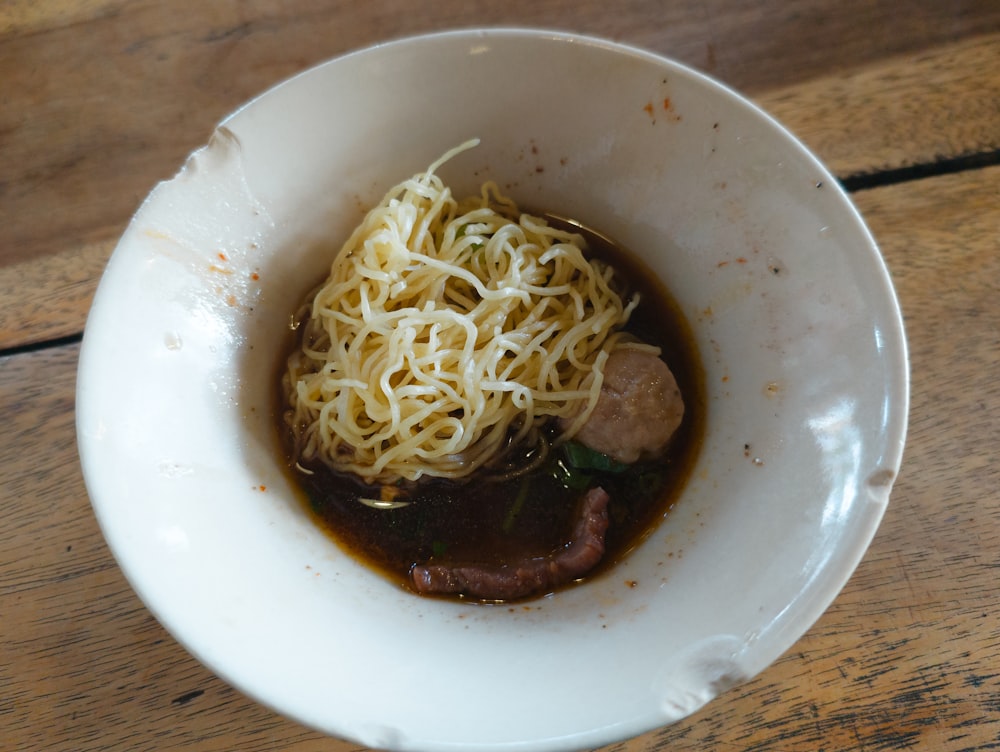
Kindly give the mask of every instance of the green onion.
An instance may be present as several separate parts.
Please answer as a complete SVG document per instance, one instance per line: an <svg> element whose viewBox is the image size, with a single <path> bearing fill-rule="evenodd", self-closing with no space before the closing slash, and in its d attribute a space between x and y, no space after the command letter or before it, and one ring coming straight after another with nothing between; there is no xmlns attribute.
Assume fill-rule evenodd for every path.
<svg viewBox="0 0 1000 752"><path fill-rule="evenodd" d="M526 476L521 482L517 495L502 524L502 529L504 533L510 532L517 516L521 510L527 497L530 485L529 479Z"/></svg>

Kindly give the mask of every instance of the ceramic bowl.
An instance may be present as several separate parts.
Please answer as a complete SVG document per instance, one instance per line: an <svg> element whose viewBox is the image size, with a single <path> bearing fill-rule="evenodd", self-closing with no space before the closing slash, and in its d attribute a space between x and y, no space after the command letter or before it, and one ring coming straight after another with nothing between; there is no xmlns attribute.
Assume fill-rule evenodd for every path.
<svg viewBox="0 0 1000 752"><path fill-rule="evenodd" d="M174 178L155 187L132 221L107 266L87 324L78 371L78 438L86 483L109 546L138 595L178 642L227 682L272 709L317 730L375 748L406 750L560 750L604 745L676 721L771 664L813 624L851 575L877 529L899 467L906 425L909 381L904 334L891 282L872 236L831 173L776 121L723 85L663 57L606 41L532 30L481 30L445 33L393 42L335 59L282 83L228 117ZM692 325L705 370L708 407L704 447L674 512L621 564L585 585L516 606L482 606L413 596L348 556L312 523L284 471L272 417L276 357L292 310L328 267L331 253L387 189L473 136L481 145L449 162L440 173L460 195L493 178L522 204L578 219L636 253L664 280Z"/></svg>

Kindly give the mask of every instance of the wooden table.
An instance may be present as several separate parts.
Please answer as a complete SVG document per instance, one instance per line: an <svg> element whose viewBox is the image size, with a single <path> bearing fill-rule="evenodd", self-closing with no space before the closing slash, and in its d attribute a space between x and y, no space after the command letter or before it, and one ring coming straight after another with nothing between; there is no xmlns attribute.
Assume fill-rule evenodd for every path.
<svg viewBox="0 0 1000 752"><path fill-rule="evenodd" d="M825 615L784 657L757 678L729 692L689 719L608 749L639 750L913 750L937 752L1000 749L1000 237L1000 4L995 0L674 0L512 0L483 4L461 0L415 3L398 0L125 2L121 0L8 0L0 5L0 559L0 750L338 751L356 747L317 735L253 703L198 664L164 631L131 591L101 537L85 493L75 446L74 387L80 336L98 276L129 216L156 181L170 176L224 115L249 97L297 71L351 49L413 33L475 25L543 26L597 34L649 48L700 68L750 95L806 141L849 188L884 250L905 314L912 354L912 413L905 462L882 527L855 575Z"/></svg>

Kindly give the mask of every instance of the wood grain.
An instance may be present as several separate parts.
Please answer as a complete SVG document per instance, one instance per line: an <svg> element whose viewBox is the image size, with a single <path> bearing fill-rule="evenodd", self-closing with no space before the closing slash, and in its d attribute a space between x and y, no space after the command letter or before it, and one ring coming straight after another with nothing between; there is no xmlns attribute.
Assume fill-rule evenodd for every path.
<svg viewBox="0 0 1000 752"><path fill-rule="evenodd" d="M114 241L96 241L34 258L23 259L0 267L0 299L5 303L0 310L0 349L29 345L74 335L81 332L102 274L115 245Z"/></svg>
<svg viewBox="0 0 1000 752"><path fill-rule="evenodd" d="M766 91L756 99L767 111L786 124L841 178L939 161L964 155L1000 151L1000 79L994 73L1000 57L1000 35L974 37L955 44L895 57L870 66L810 80L807 84Z"/></svg>
<svg viewBox="0 0 1000 752"><path fill-rule="evenodd" d="M909 330L913 376L912 417L907 453L885 520L869 552L847 587L817 624L773 667L681 723L607 749L622 752L711 749L763 752L895 751L958 752L993 748L1000 737L1000 597L996 574L1000 561L1000 472L993 458L1000 439L1000 388L995 377L1000 340L1000 256L996 255L1000 167L862 192L856 198L881 243L895 281ZM204 752L275 750L345 752L357 747L317 735L254 704L200 666L158 625L129 588L104 544L86 498L72 438L77 345L0 358L0 417L6 430L0 446L0 609L5 625L0 642L0 749L35 750L184 750Z"/></svg>
<svg viewBox="0 0 1000 752"><path fill-rule="evenodd" d="M289 75L338 52L444 22L433 15L404 27L394 4L366 4L353 31L338 24L331 8L296 12L294 7L219 3L178 10L178 5L101 2L88 6L54 3L7 8L8 27L26 34L0 37L0 79L4 80L4 107L0 108L0 292L7 303L0 311L0 350L80 333L102 268L132 213L157 181L172 176L189 152L203 143L216 122L243 101ZM952 19L945 35L932 13L915 2L909 42L960 40L916 53L898 41L878 48L879 63L861 69L856 65L876 55L871 34L816 24L820 2L794 14L769 6L728 10L692 3L673 4L658 16L651 4L631 3L627 27L603 27L609 20L602 4L582 3L570 13L560 2L535 9L522 22L559 27L558 15L573 19L576 30L607 35L663 52L746 87L841 176L1000 148L1000 87L990 65L1000 54L1000 36L967 36L1000 25L1000 13L987 4L970 4L967 14ZM808 29L838 36L851 58L823 56L803 40L819 43ZM498 10L482 16L465 9L450 19L457 25L514 22ZM837 72L773 90L766 87L796 79L813 64ZM856 0L859 17L877 20L887 12L886 5ZM773 34L750 34L766 17ZM763 38L782 65L764 58ZM842 19L843 7L830 17Z"/></svg>

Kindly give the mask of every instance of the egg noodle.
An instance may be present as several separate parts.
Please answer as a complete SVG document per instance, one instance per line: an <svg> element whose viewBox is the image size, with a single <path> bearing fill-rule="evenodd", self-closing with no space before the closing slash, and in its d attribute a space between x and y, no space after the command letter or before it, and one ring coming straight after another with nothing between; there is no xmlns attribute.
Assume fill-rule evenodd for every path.
<svg viewBox="0 0 1000 752"><path fill-rule="evenodd" d="M637 295L626 301L614 290L613 269L601 261L585 259L583 237L551 227L542 219L525 214L491 182L484 184L479 195L458 202L434 171L455 155L478 144L475 139L449 151L425 171L391 189L380 204L369 212L334 259L329 276L307 303L301 315L301 346L290 356L283 382L288 406L286 420L293 433L300 462L318 460L338 470L354 473L369 482L386 484L428 476L460 478L512 447L537 438L539 427L554 417L563 418L556 442L570 437L586 420L597 401L602 382L602 368L611 350L623 343L621 329L638 303Z"/></svg>

